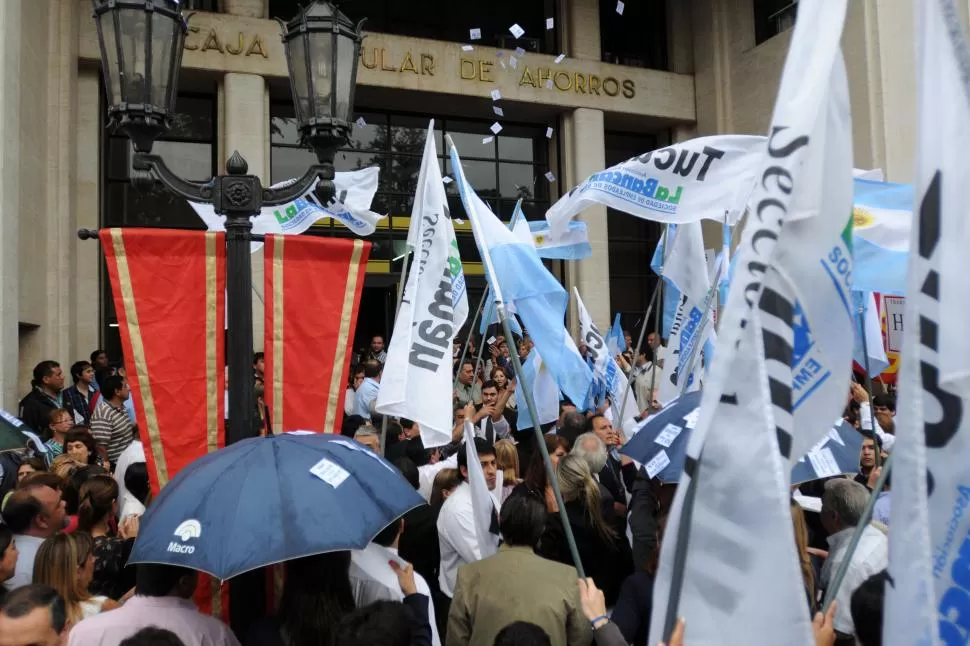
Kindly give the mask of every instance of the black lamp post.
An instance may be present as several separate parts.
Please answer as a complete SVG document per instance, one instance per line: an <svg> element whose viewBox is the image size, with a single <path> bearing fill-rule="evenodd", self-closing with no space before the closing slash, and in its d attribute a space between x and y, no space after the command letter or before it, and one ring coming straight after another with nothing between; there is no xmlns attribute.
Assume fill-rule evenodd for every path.
<svg viewBox="0 0 970 646"><path fill-rule="evenodd" d="M109 126L127 135L134 148L132 183L142 187L159 181L170 191L190 201L212 204L216 213L225 216L227 267L229 416L226 439L228 444L258 434L252 370L253 336L250 243L253 217L264 207L287 203L305 194L317 182L314 193L323 205L333 198L334 154L350 135L362 23L356 25L329 3L316 0L286 25L283 37L301 143L313 149L318 159L296 183L277 190L263 187L258 177L247 174L248 164L236 150L227 162L225 174L197 183L179 178L152 149L154 141L169 129L174 111L187 24L180 11L178 0L93 0L108 103Z"/></svg>

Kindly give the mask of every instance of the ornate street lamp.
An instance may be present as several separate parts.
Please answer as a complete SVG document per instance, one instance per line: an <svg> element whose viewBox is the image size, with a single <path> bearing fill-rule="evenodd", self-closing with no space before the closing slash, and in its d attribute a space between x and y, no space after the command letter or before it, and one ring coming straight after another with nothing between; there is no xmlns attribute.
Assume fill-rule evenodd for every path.
<svg viewBox="0 0 970 646"><path fill-rule="evenodd" d="M154 141L168 131L174 111L187 24L180 11L178 0L92 0L98 33L108 105L109 126L129 137L134 149L131 180L135 186L150 186L158 180L170 191L190 201L213 204L215 212L226 217L229 393L229 424L226 435L228 444L258 433L251 364L253 340L250 249L252 218L260 213L262 207L285 204L307 193L316 181L314 193L323 205L333 198L334 154L350 135L359 49L363 37L360 29L328 2L316 0L287 25L283 36L301 143L314 150L317 160L297 182L278 190L263 187L258 177L248 175L248 165L237 150L226 163L226 173L203 182L188 181L176 175L152 149Z"/></svg>

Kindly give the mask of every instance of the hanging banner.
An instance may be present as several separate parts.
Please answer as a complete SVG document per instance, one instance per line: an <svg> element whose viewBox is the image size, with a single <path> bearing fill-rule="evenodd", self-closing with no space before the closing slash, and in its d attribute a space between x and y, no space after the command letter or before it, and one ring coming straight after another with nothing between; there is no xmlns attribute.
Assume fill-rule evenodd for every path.
<svg viewBox="0 0 970 646"><path fill-rule="evenodd" d="M225 239L223 233L136 228L101 229L100 234L119 326L127 374L153 495L191 461L224 446L225 390L224 302L226 269ZM228 621L228 587L207 576L201 576L195 598L202 612Z"/></svg>

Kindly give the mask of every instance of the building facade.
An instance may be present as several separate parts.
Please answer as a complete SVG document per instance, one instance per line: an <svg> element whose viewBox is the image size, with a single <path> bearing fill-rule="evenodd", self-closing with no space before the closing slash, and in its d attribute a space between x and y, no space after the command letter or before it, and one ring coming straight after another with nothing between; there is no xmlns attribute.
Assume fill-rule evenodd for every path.
<svg viewBox="0 0 970 646"><path fill-rule="evenodd" d="M396 291L425 130L433 117L443 173L450 173L442 135L451 135L460 149L470 182L504 220L521 197L527 218L538 219L558 196L593 172L667 143L705 134L766 132L797 6L792 0L636 0L617 13L614 0L497 0L458 8L443 1L360 0L343 3L342 10L354 19L369 17L359 68L355 118L363 118L334 164L339 172L379 164L382 178L373 210L389 215L376 233L361 308L357 345L391 329ZM99 244L77 239L76 229L109 226L196 227L202 224L187 205L158 188L139 193L129 183L129 142L107 131L96 34L89 0L5 0L0 3L0 357L0 403L11 409L28 387L32 365L49 357L67 365L103 345L116 357L121 352ZM221 171L234 149L244 154L251 171L268 184L301 175L313 155L298 147L278 18L289 19L298 11L296 0L182 0L189 16L175 127L154 148L184 177L200 180ZM850 83L856 168L884 168L890 180L909 180L915 145L913 1L851 0L843 43ZM594 256L581 262L549 265L568 287L577 286L596 321L605 326L618 311L631 326L639 321L655 281L648 264L660 232L659 226L599 207L585 211ZM467 223L456 227L473 301L485 286L481 265ZM262 339L262 257L253 255L255 339ZM337 224L323 223L311 232L318 235L350 235ZM453 213L463 213L453 185L448 188ZM518 40L508 30L514 22L526 31ZM486 144L495 121L504 129ZM472 28L481 29L481 40L469 40Z"/></svg>

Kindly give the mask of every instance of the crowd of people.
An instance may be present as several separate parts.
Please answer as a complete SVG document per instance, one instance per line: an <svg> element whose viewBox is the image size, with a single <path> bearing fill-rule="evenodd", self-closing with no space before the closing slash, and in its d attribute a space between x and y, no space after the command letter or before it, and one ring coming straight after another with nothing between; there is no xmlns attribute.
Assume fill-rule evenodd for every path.
<svg viewBox="0 0 970 646"><path fill-rule="evenodd" d="M452 442L425 448L417 421L382 418L374 408L386 355L382 337L375 336L354 360L346 392L342 433L386 458L427 502L386 527L365 550L311 556L286 563L283 595L276 615L255 621L238 637L223 623L200 613L191 601L197 573L164 564L127 565L144 510L151 505L149 479L124 370L99 350L71 366L70 388L57 361L43 361L35 367L31 391L21 401L19 417L38 436L27 451L0 454L2 514L0 529L0 646L35 644L187 644L318 646L370 644L456 646L647 645L653 590L663 532L676 486L649 477L642 467L617 451L627 439L604 407L586 412L564 399L558 420L543 429L542 439L555 471L555 484L549 478L534 430L517 431L519 408L509 346L524 360L533 348L527 336L508 344L500 335L489 339L484 353L472 337L465 361L455 347ZM808 608L814 613L860 522L883 459L892 448L895 405L891 395L870 396L862 386L853 383L844 418L865 435L857 475L807 483L793 490L791 512ZM830 612L815 621L817 644L880 644L891 489L887 481ZM464 435L466 419L474 426L474 449L496 508L492 530L502 538L498 552L487 557L477 536ZM647 352L618 354L617 360L632 382L644 418L654 412L664 350L657 335L649 335ZM392 587L367 564L387 557L398 584ZM578 580L566 531L572 536L587 578ZM255 384L263 385L262 354L253 359ZM669 644L680 644L686 627L681 622ZM553 484L558 485L565 514L561 515ZM820 511L803 501L821 499Z"/></svg>

